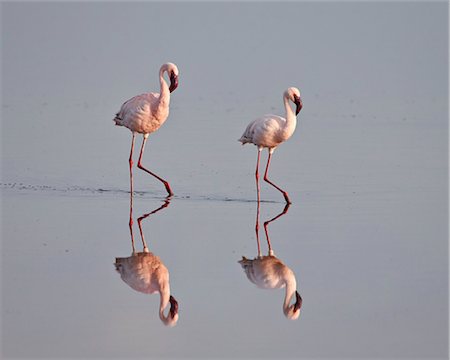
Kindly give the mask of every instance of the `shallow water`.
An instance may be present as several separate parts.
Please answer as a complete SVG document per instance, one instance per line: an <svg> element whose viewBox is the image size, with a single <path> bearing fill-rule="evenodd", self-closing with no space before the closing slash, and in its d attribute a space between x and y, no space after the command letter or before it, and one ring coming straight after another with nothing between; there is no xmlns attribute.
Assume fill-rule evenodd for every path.
<svg viewBox="0 0 450 360"><path fill-rule="evenodd" d="M448 60L445 4L391 4L319 3L253 4L159 3L114 4L86 3L64 5L23 3L2 5L3 46L2 169L2 355L6 358L110 358L445 358L448 354L448 91L447 86ZM158 317L159 296L139 293L122 281L114 266L115 257L130 257L128 158L131 136L128 130L114 126L111 120L121 103L132 94L157 88L156 73L160 64L168 59L177 63L181 71L179 88L173 93L170 117L161 129L149 138L143 163L169 181L175 193L168 206L141 221L148 249L160 258L169 271L171 292L179 303L179 319L175 327L165 327ZM283 113L281 92L291 84L300 87L304 104L294 136L274 152L270 178L288 191L293 203L285 214L267 225L274 254L296 274L297 290L303 299L300 317L292 322L283 315L284 289L262 290L251 283L238 262L242 257L253 258L258 252L255 230L257 208L254 179L256 148L236 142L249 121L266 112ZM161 207L165 200L164 186L136 168L133 216L136 251L143 251L136 219ZM283 196L263 182L259 234L262 253L268 252L263 223L284 211ZM171 24L158 41L147 47L149 33L170 18ZM116 25L126 17L136 20L120 30ZM258 19L272 19L267 27ZM141 56L129 56L139 47Z"/></svg>
<svg viewBox="0 0 450 360"><path fill-rule="evenodd" d="M283 290L261 290L249 282L238 263L242 256L253 258L258 254L255 233L256 201L175 197L168 207L143 220L143 229L149 249L160 257L169 270L172 293L178 300L180 318L175 328L165 328L158 318L159 295L144 295L134 291L122 282L113 265L115 257L126 257L132 253L128 229L129 201L126 193L70 190L65 192L6 188L3 193L3 299L4 353L27 357L62 357L68 354L73 357L229 357L339 357L372 355L411 356L444 352L446 313L446 255L445 226L435 228L436 224L445 220L431 213L425 215L422 209L436 207L432 194L427 194L428 202L405 201L397 192L346 196L302 195L289 209L288 213L269 225L271 243L276 255L295 272L303 304L300 317L297 321L287 320L282 313ZM163 198L144 194L134 199L134 219L163 205ZM261 221L268 220L282 211L285 205L280 202L261 203ZM262 252L268 251L261 226L260 232ZM135 224L136 248L140 251L139 233Z"/></svg>

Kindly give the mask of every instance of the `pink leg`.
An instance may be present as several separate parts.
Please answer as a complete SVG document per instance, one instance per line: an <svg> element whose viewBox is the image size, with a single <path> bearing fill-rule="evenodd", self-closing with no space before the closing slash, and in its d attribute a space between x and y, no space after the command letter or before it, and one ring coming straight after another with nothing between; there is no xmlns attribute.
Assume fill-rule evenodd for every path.
<svg viewBox="0 0 450 360"><path fill-rule="evenodd" d="M290 200L287 192L283 190L268 179L268 171L272 154L269 150L269 154L265 172L264 176L264 180L268 183L274 187L282 193L285 199L286 203L290 204L291 202Z"/></svg>
<svg viewBox="0 0 450 360"><path fill-rule="evenodd" d="M129 227L131 239L133 253L135 253L135 248L133 230L132 228L133 224L133 220L132 216L133 210L133 176L132 172L133 160L133 153L135 141L135 134L133 131L132 136L132 140L130 153L129 160L130 182L130 206Z"/></svg>
<svg viewBox="0 0 450 360"><path fill-rule="evenodd" d="M166 200L165 201L163 205L162 205L158 208L154 210L149 213L143 215L137 219L140 233L141 238L143 246L145 252L148 252L148 248L146 243L145 240L141 222L146 218L155 213L165 208L170 204L170 200L168 199Z"/></svg>
<svg viewBox="0 0 450 360"><path fill-rule="evenodd" d="M260 200L260 192L259 175L259 169L260 157L262 149L263 148L258 148L258 152L256 169L255 176L256 180L257 194L257 198L258 204ZM258 205L259 207L259 203Z"/></svg>
<svg viewBox="0 0 450 360"><path fill-rule="evenodd" d="M156 178L163 183L169 195L167 196L173 196L173 193L168 182L150 171L144 167L142 166L141 162L144 150L145 145L147 138L145 135L144 137L141 148L138 163L138 168L145 171Z"/></svg>
<svg viewBox="0 0 450 360"><path fill-rule="evenodd" d="M133 173L132 175L133 158L132 160L133 155L135 140L135 134L133 131L132 136L132 140L130 153L129 160L130 179L130 187L131 199L133 195Z"/></svg>
<svg viewBox="0 0 450 360"><path fill-rule="evenodd" d="M276 220L287 213L290 205L290 203L287 203L284 208L282 212L273 218L263 223L264 227L266 238L268 245L269 251L269 255L273 255L273 251L271 245L269 236L268 231L268 224L271 222Z"/></svg>
<svg viewBox="0 0 450 360"><path fill-rule="evenodd" d="M129 223L129 227L130 235L131 239L132 249L133 254L135 254L135 244L133 230L133 198L132 193L131 191L130 202L130 206Z"/></svg>
<svg viewBox="0 0 450 360"><path fill-rule="evenodd" d="M133 224L131 216L130 217L130 221L129 225L130 233L131 237L132 249L133 254L135 254L136 250L135 249L135 245L133 231L132 226Z"/></svg>
<svg viewBox="0 0 450 360"><path fill-rule="evenodd" d="M259 236L259 227L260 209L260 201L258 201L257 204L257 211L255 229L257 243L258 255L259 258L262 254L261 253L260 241Z"/></svg>

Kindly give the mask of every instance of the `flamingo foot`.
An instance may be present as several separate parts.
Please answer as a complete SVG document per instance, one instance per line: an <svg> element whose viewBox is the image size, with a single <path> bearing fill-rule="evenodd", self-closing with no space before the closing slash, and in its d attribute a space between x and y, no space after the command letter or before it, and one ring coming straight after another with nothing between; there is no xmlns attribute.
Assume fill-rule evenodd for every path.
<svg viewBox="0 0 450 360"><path fill-rule="evenodd" d="M168 194L168 197L172 197L174 194L170 187L169 183L165 181L166 182L163 182L165 186L166 190Z"/></svg>

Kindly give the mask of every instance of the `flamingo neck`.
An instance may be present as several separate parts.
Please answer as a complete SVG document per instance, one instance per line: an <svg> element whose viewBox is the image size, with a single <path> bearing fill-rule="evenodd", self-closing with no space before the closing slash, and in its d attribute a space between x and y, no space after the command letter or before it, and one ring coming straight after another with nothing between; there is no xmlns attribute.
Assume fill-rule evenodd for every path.
<svg viewBox="0 0 450 360"><path fill-rule="evenodd" d="M159 75L160 81L160 95L159 100L160 104L168 104L170 101L170 94L169 87L167 83L164 78L164 72L166 71L163 67L160 71Z"/></svg>
<svg viewBox="0 0 450 360"><path fill-rule="evenodd" d="M286 126L289 126L290 124L294 124L295 127L296 121L296 116L290 105L288 96L285 95L284 98L284 102L286 113Z"/></svg>
<svg viewBox="0 0 450 360"><path fill-rule="evenodd" d="M164 309L168 306L170 297L170 287L168 286L162 286L160 290L160 301L159 316L161 320L166 324L169 319L169 314L166 316L164 313Z"/></svg>
<svg viewBox="0 0 450 360"><path fill-rule="evenodd" d="M295 277L291 277L293 278L288 278L286 282L286 289L284 301L283 306L283 311L285 315L287 315L292 305L290 305L295 295L296 289L296 281Z"/></svg>

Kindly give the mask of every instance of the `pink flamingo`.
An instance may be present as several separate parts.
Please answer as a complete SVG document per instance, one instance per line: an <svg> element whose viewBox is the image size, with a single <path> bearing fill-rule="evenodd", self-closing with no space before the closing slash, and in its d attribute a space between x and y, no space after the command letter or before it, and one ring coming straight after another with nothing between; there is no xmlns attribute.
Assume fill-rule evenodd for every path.
<svg viewBox="0 0 450 360"><path fill-rule="evenodd" d="M286 317L291 320L295 320L299 317L302 304L302 298L296 289L297 285L296 278L294 272L279 259L274 254L270 241L268 230L269 223L276 220L287 213L289 208L289 202L285 207L282 212L273 218L264 222L264 227L268 248L268 256L263 256L261 251L259 235L259 214L260 202L258 202L255 230L256 234L258 255L253 259L249 259L244 256L239 262L245 272L248 279L258 287L264 289L270 289L285 288L285 295L283 303L283 312Z"/></svg>
<svg viewBox="0 0 450 360"><path fill-rule="evenodd" d="M177 66L172 63L167 63L162 65L159 72L160 86L160 93L147 93L136 96L130 99L123 104L113 120L117 126L124 126L131 130L132 134L132 140L129 160L130 174L130 190L132 196L133 192L133 179L132 170L133 162L132 158L136 133L143 133L143 141L141 146L138 164L138 168L150 174L163 183L169 196L174 195L168 182L154 173L147 169L142 164L142 158L146 141L149 135L159 129L166 120L169 114L170 94L177 88L179 72ZM166 72L170 79L170 87L163 77Z"/></svg>
<svg viewBox="0 0 450 360"><path fill-rule="evenodd" d="M260 202L259 168L260 155L263 148L268 148L269 153L265 172L264 176L264 180L282 193L287 203L291 203L288 193L268 179L268 171L272 155L276 147L291 137L295 130L297 121L296 117L302 108L302 101L300 95L300 91L294 87L290 87L285 91L283 96L286 113L286 118L270 114L258 118L250 123L239 140L243 145L247 143L252 143L258 147L258 153L256 170L255 177L256 175L257 198ZM288 102L292 101L296 106L295 114Z"/></svg>
<svg viewBox="0 0 450 360"><path fill-rule="evenodd" d="M168 198L163 205L149 213L145 214L138 218L138 224L143 248L143 252L136 252L132 226L132 206L130 206L130 229L132 249L132 254L128 257L117 257L115 261L115 268L120 275L122 280L132 288L137 291L146 294L159 293L160 297L159 318L166 326L175 326L179 318L178 311L178 302L171 294L169 278L169 271L160 258L149 250L144 237L141 223L144 219L168 206L170 202ZM170 305L167 315L163 312Z"/></svg>

